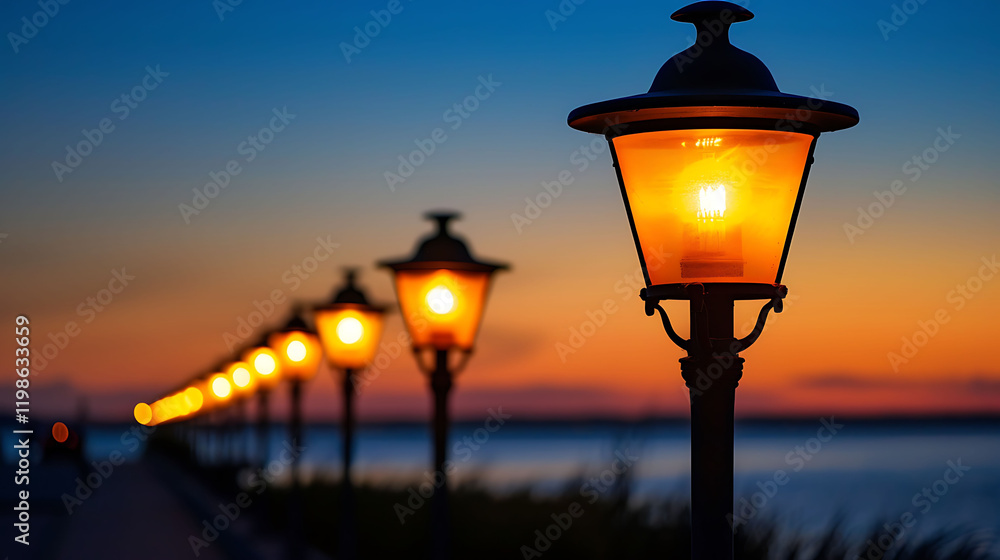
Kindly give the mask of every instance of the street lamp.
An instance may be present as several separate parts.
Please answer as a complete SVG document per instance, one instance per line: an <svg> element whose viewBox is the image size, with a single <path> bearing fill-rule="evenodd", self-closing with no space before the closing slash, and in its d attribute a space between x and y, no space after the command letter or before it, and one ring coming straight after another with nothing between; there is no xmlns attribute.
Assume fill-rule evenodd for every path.
<svg viewBox="0 0 1000 560"><path fill-rule="evenodd" d="M356 558L356 525L351 467L353 455L354 416L353 405L356 372L370 363L374 356L382 333L384 308L370 304L364 292L355 285L356 271L349 268L345 273L345 285L337 291L330 303L315 308L316 325L328 360L332 367L342 372L343 414L341 426L343 446L342 505L340 552L339 558Z"/></svg>
<svg viewBox="0 0 1000 560"><path fill-rule="evenodd" d="M672 19L697 26L696 44L669 59L659 70L648 93L585 105L569 113L568 124L578 130L606 135L647 287L640 292L647 316L657 312L670 339L688 353L680 360L683 378L690 389L692 424L692 549L694 558L732 559L733 555L732 506L733 484L733 413L735 389L742 374L743 359L737 355L758 339L769 311L780 312L786 288L780 284L816 141L820 133L852 127L859 121L857 110L836 102L781 93L764 63L729 43L728 26L754 17L748 9L728 2L697 2L673 13ZM734 336L733 309L735 300L765 300L754 329L742 339ZM679 337L660 303L663 299L690 301L690 339Z"/></svg>
<svg viewBox="0 0 1000 560"><path fill-rule="evenodd" d="M255 377L258 389L257 390L257 424L258 446L257 453L261 468L265 465L268 459L269 442L268 438L269 422L269 404L271 392L281 379L281 375L278 356L267 344L266 336L263 341L245 351L242 355L243 361L249 365Z"/></svg>
<svg viewBox="0 0 1000 560"><path fill-rule="evenodd" d="M257 385L257 376L253 373L251 365L243 361L236 361L229 364L226 370L228 376L233 386L235 421L236 426L233 443L233 454L237 464L244 459L249 462L249 448L247 424L247 401L254 392Z"/></svg>
<svg viewBox="0 0 1000 560"><path fill-rule="evenodd" d="M462 240L451 235L448 229L449 221L458 217L456 213L431 213L426 216L438 223L438 231L421 240L413 257L407 260L382 261L378 264L394 272L397 296L419 366L430 378L430 385L434 398L434 469L443 481L432 497L432 556L438 560L449 557L447 460L448 414L448 396L453 384L453 376L463 370L472 351L482 316L493 272L509 268L504 264L476 260ZM426 351L433 352L435 357L434 365L425 364L420 355ZM462 355L457 365L449 366L449 353L452 349Z"/></svg>
<svg viewBox="0 0 1000 560"><path fill-rule="evenodd" d="M303 384L315 376L322 357L320 343L301 315L300 310L296 309L288 323L281 329L271 334L268 339L270 348L277 355L280 369L283 377L287 378L290 384L291 407L290 420L290 435L293 445L298 449L302 449L302 426L301 397ZM289 502L289 513L288 552L291 559L296 560L302 557L303 546L301 540L302 509L301 488L299 473L300 453L293 454L291 469L292 486Z"/></svg>

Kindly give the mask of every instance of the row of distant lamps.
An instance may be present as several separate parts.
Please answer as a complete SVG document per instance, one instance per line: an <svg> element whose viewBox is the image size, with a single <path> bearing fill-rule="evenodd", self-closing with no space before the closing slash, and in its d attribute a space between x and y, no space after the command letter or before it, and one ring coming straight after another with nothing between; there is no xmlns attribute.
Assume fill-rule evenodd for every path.
<svg viewBox="0 0 1000 560"><path fill-rule="evenodd" d="M341 557L350 559L356 555L356 538L351 469L354 418L352 401L356 392L355 374L372 362L381 337L385 308L370 304L364 292L355 285L356 273L348 269L344 283L329 303L312 308L317 333L310 328L297 308L287 324L238 354L237 358L150 404L138 403L133 411L137 422L148 426L181 420L241 402L256 392L259 398L258 412L264 425L269 392L285 377L290 382L291 398L290 433L297 444L301 438L301 392L303 384L315 376L323 353L342 374L343 418L342 422L344 499L342 498ZM393 270L399 305L419 368L427 376L433 399L433 471L445 473L449 424L448 401L455 375L464 369L474 346L493 274L508 265L475 259L462 239L451 235L447 224L459 215L448 212L428 213L427 217L437 222L437 230L419 241L415 254L409 259L380 261L379 266ZM447 483L445 479L432 498L432 557L447 558L450 538ZM293 491L297 493L298 481L293 463ZM292 545L299 546L294 535Z"/></svg>
<svg viewBox="0 0 1000 560"><path fill-rule="evenodd" d="M223 407L234 400L249 397L257 390L270 392L284 377L295 384L314 378L324 351L332 367L352 373L371 363L381 337L385 307L370 304L364 292L355 285L356 273L350 268L345 274L345 283L329 303L313 308L317 334L307 324L298 308L287 324L238 354L238 358L206 376L199 376L182 388L149 404L139 402L134 409L134 417L141 424L150 426L183 419ZM478 330L492 273L507 268L504 264L484 262L473 258L462 240L451 235L447 228L448 222L458 217L456 213L431 213L426 216L438 222L438 231L421 241L415 257L404 261L383 261L378 264L394 271L400 305L416 352L426 349L439 351L457 350L465 354L470 353Z"/></svg>

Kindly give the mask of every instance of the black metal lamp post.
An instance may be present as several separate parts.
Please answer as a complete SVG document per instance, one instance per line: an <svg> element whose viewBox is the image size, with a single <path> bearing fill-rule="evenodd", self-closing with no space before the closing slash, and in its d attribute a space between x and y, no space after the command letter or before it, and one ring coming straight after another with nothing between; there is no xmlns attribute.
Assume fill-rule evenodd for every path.
<svg viewBox="0 0 1000 560"><path fill-rule="evenodd" d="M428 376L434 400L433 430L435 479L442 480L432 497L432 557L436 560L444 560L450 556L447 467L447 448L449 421L448 402L454 376L463 369L473 349L493 273L509 268L504 264L476 260L471 254L465 242L448 232L448 223L459 216L455 212L428 213L427 218L437 221L438 231L422 239L413 257L406 260L381 261L379 265L389 268L394 272L397 295L419 367ZM449 352L461 354L458 364L449 364ZM434 353L434 364L424 363L424 353Z"/></svg>
<svg viewBox="0 0 1000 560"><path fill-rule="evenodd" d="M351 476L355 419L353 403L356 390L355 375L373 359L381 337L384 308L370 304L364 292L355 284L356 272L349 268L345 274L345 285L335 293L330 303L315 308L314 313L317 327L328 361L333 368L342 372L343 413L341 427L343 450L343 461L339 558L351 560L357 557L357 527L353 484Z"/></svg>
<svg viewBox="0 0 1000 560"><path fill-rule="evenodd" d="M853 126L859 121L857 110L836 102L781 93L764 63L729 43L729 25L753 18L751 11L730 2L695 2L673 14L671 19L696 25L697 43L668 60L658 72L648 93L586 105L569 113L568 124L578 130L606 135L647 287L640 292L648 316L658 312L669 338L688 353L680 360L683 378L690 389L692 424L692 549L694 558L724 560L733 558L733 411L736 387L742 375L743 359L738 356L760 336L769 310L780 312L786 288L780 284L818 135ZM765 300L754 330L740 339L733 331L733 307L736 300ZM661 304L664 299L690 301L690 335L687 340L676 334Z"/></svg>
<svg viewBox="0 0 1000 560"><path fill-rule="evenodd" d="M289 428L292 445L298 447L292 459L291 470L292 485L289 502L289 540L288 555L291 560L300 560L304 549L301 530L303 520L301 486L299 471L301 449L303 437L301 403L303 387L305 383L314 377L322 358L321 346L316 336L306 323L297 309L284 328L270 335L269 340L270 347L278 357L282 374L290 383L291 410Z"/></svg>

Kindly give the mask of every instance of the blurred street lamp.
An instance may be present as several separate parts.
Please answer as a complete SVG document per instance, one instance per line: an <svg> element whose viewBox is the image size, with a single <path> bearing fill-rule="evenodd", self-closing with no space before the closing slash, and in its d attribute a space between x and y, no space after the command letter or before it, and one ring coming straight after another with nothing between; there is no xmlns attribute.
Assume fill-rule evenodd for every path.
<svg viewBox="0 0 1000 560"><path fill-rule="evenodd" d="M282 375L289 381L291 402L290 423L290 437L293 445L298 449L302 449L303 434L301 405L303 385L314 377L322 358L320 343L301 315L301 311L296 309L288 323L281 329L271 334L269 338L269 346L277 356ZM292 486L289 504L289 515L288 552L291 559L296 560L302 557L303 545L301 537L302 513L301 485L299 471L301 453L295 453L292 458L291 471Z"/></svg>
<svg viewBox="0 0 1000 560"><path fill-rule="evenodd" d="M270 395L281 379L281 375L278 356L267 344L266 336L263 341L245 351L242 356L243 360L249 365L255 377L257 386L257 426L258 446L257 453L260 468L265 466L269 457L269 420Z"/></svg>
<svg viewBox="0 0 1000 560"><path fill-rule="evenodd" d="M434 398L434 469L443 481L432 497L432 556L437 560L448 558L450 545L448 510L447 447L449 422L448 399L455 375L463 369L472 351L481 320L492 276L496 271L506 269L508 265L475 260L464 241L451 235L448 229L449 221L458 217L456 213L431 213L426 216L437 222L438 230L420 241L414 256L407 260L391 260L378 263L393 270L399 304L411 338L418 365L430 378L430 385ZM432 352L435 357L433 365L425 364L421 354L426 351ZM449 364L449 351L460 353L459 362L453 366Z"/></svg>
<svg viewBox="0 0 1000 560"><path fill-rule="evenodd" d="M257 384L257 378L252 371L252 366L242 361L231 362L227 368L227 373L233 385L234 407L236 416L233 445L234 445L233 454L238 464L245 460L249 463L249 446L247 424L247 401L253 394Z"/></svg>
<svg viewBox="0 0 1000 560"><path fill-rule="evenodd" d="M733 413L735 389L742 374L743 359L737 355L758 339L769 311L780 312L786 288L780 284L816 143L820 133L852 127L859 119L856 109L834 102L781 93L763 62L729 43L728 26L754 17L748 9L728 2L698 2L675 12L671 19L696 25L697 43L668 60L660 69L648 93L585 105L569 113L570 127L607 137L646 284L640 294L648 316L658 312L669 338L688 353L681 361L682 376L690 390L692 422L692 548L694 558L731 559L733 555L732 505L733 489ZM765 300L754 329L743 338L735 338L732 313L736 300ZM684 339L675 332L661 304L664 299L690 301L690 339Z"/></svg>
<svg viewBox="0 0 1000 560"><path fill-rule="evenodd" d="M140 402L134 408L134 417L137 422L143 425L148 425L152 423L153 416L151 407L148 404Z"/></svg>
<svg viewBox="0 0 1000 560"><path fill-rule="evenodd" d="M340 549L339 558L351 559L357 557L354 494L351 472L353 453L354 420L353 403L355 391L355 373L370 363L376 352L382 333L384 308L370 304L364 292L355 285L356 271L349 268L345 274L345 285L336 292L331 302L314 309L316 324L328 361L332 367L342 372L343 413L341 428L343 445L342 506Z"/></svg>

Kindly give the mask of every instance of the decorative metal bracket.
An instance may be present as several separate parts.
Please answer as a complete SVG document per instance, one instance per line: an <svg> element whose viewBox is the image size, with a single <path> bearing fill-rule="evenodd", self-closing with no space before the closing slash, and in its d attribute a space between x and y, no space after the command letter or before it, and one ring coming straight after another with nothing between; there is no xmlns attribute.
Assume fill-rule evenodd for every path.
<svg viewBox="0 0 1000 560"><path fill-rule="evenodd" d="M729 283L709 284L691 283L653 286L651 289L643 288L639 294L645 305L645 313L648 317L659 311L662 324L667 335L678 347L691 353L695 351L711 352L711 348L702 346L711 346L711 341L708 337L707 321L702 321L701 328L702 332L692 334L690 339L683 338L674 329L667 313L660 303L664 300L689 300L693 310L700 311L705 308L705 299L711 297L721 297L732 301L741 300L768 299L760 311L753 330L745 337L734 340L728 347L739 353L748 348L757 341L763 331L769 312L781 313L783 309L783 299L787 294L787 288L779 284L751 284ZM695 348L696 343L700 348Z"/></svg>
<svg viewBox="0 0 1000 560"><path fill-rule="evenodd" d="M664 329L671 340L679 347L684 350L689 350L691 341L683 338L676 333L665 310L660 304L661 300L647 297L647 291L644 287L640 292L640 298L644 300L645 304L645 315L652 316L655 310L659 312Z"/></svg>
<svg viewBox="0 0 1000 560"><path fill-rule="evenodd" d="M425 374L429 376L435 372L436 368L436 358L431 359L430 363L423 359L424 350L430 350L430 354L436 354L437 350L433 347L429 346L413 346L412 350L419 369ZM457 375L465 369L473 352L472 349L459 349L459 353L460 357L458 363L453 366L448 365L447 369L453 375Z"/></svg>

